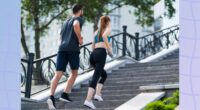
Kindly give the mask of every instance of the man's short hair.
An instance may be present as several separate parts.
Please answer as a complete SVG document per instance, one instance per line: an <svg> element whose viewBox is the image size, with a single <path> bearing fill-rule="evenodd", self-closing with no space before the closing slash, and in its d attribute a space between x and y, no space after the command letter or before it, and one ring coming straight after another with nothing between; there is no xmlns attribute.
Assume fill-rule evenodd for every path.
<svg viewBox="0 0 200 110"><path fill-rule="evenodd" d="M74 15L76 13L83 9L82 5L78 4L76 4L74 5L73 6L72 10Z"/></svg>

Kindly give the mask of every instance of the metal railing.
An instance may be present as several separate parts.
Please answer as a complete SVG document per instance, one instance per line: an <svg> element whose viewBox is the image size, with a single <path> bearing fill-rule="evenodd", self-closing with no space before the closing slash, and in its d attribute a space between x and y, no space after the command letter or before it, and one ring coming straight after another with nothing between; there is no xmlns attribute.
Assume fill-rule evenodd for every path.
<svg viewBox="0 0 200 110"><path fill-rule="evenodd" d="M138 61L154 54L155 54L164 49L166 49L173 45L178 43L179 29L179 27L180 26L177 25L158 31L148 35L143 36L139 37L139 33L135 33L135 35L130 35L132 34L127 33L127 26L123 26L123 32L120 33L115 35L110 36L113 50L113 58L109 57L107 58L107 62L111 61L117 58L124 56L128 56ZM52 55L44 58L34 60L34 53L29 53L27 59L21 59L21 65L22 69L21 78L21 93L24 93L26 98L30 98L32 94L33 95L36 94L49 88L50 82L53 77L55 73L55 65L56 67L55 59L57 55L57 54ZM92 69L89 63L89 57L92 49L91 46L92 43L88 43L86 44L81 46L80 49L80 65L79 74L83 74L88 71ZM65 76L66 76L60 83L67 81L68 73L70 73L70 69L71 68L67 67ZM37 86L32 84L32 81L40 81L41 84ZM39 77L35 78L33 78L33 74L38 74ZM36 65L36 63L39 64L40 69L38 67L35 71ZM43 88L40 90L34 89L37 88ZM33 92L31 88L34 88Z"/></svg>

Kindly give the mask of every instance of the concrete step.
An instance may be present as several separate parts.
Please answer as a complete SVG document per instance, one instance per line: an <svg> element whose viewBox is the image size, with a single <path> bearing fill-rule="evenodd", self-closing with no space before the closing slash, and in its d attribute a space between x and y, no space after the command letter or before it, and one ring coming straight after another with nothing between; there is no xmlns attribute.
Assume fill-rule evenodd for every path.
<svg viewBox="0 0 200 110"><path fill-rule="evenodd" d="M105 83L110 82L114 82L129 81L131 80L134 81L149 80L149 79L152 80L162 79L173 78L177 78L177 80L179 76L175 74L176 75L169 75L168 74L164 75L160 76L162 75L156 75L154 76L150 75L146 77L139 77L141 76L135 77L122 77L110 79L112 78L109 79L109 77Z"/></svg>
<svg viewBox="0 0 200 110"><path fill-rule="evenodd" d="M166 74L171 75L180 75L178 73L180 72L177 70L175 71L165 71L159 72L161 71L151 72L140 72L142 73L138 72L125 72L127 73L118 72L120 73L116 72L112 74L108 74L108 78L112 79L114 78L125 77L123 76L128 77L148 77L150 75L155 76L153 75L158 75L162 76L163 75L168 75Z"/></svg>
<svg viewBox="0 0 200 110"><path fill-rule="evenodd" d="M120 86L115 85L114 87L113 85L109 86L104 85L103 90L114 90L119 89L119 87ZM128 84L130 85L125 85L121 87L120 88L121 89L139 89L137 88L139 87L132 84ZM79 89L73 89L72 92L81 91L89 90L88 89L88 85Z"/></svg>
<svg viewBox="0 0 200 110"><path fill-rule="evenodd" d="M161 84L178 83L179 81L179 63L178 52L168 56L162 60L154 62L144 63L135 63L127 64L123 67L120 67L119 69L109 72L107 80L104 85L104 87L102 93L104 101L105 102L98 102L94 101L94 103L97 108L96 110L113 110L130 99L141 93L140 86L144 86L154 84ZM84 101L86 97L88 88L88 84L81 84L80 89L74 89L73 88L72 93L69 94L71 99L74 101L70 103L68 103L62 102L57 99L56 102L56 106L59 108L56 110L89 110L87 107L83 106ZM26 103L22 102L22 110L48 110L47 106L46 101L45 102L37 103ZM58 94L57 98L59 98L60 97Z"/></svg>
<svg viewBox="0 0 200 110"><path fill-rule="evenodd" d="M177 78L170 78L166 79L158 79L154 80L150 79L146 80L141 80L143 81L139 80L135 81L136 80L126 81L121 81L109 82L105 82L105 86L115 86L115 85L119 87L121 87L125 85L136 85L141 86L139 85L154 84L159 84L170 83L174 83L179 82L179 79ZM88 87L88 84L82 84L81 87Z"/></svg>
<svg viewBox="0 0 200 110"><path fill-rule="evenodd" d="M137 70L139 69L133 69L131 68L125 69L113 70L113 75L115 71L116 72L118 73L121 72L125 73L126 72L132 72L130 71L137 72L154 72L159 71L157 72L168 71L175 71L180 69L176 67L177 68L167 68L159 69L161 68L150 69L146 70L148 69L143 69Z"/></svg>
<svg viewBox="0 0 200 110"><path fill-rule="evenodd" d="M132 67L121 67L117 70L123 69L121 70L126 69L138 69L136 70L145 69L154 69L155 67L155 69L159 68L163 69L161 68L176 68L180 66L177 64L170 64L168 65L155 65L157 66L153 65L146 66Z"/></svg>
<svg viewBox="0 0 200 110"><path fill-rule="evenodd" d="M55 110L59 110L92 110L90 109L85 107L79 108L74 108L68 107L70 108L58 109ZM115 108L116 107L111 108L113 107L109 108L98 108L94 110L114 110ZM41 109L28 109L31 110L50 110L46 108L47 109L43 108ZM21 109L24 110L28 110L26 109Z"/></svg>
<svg viewBox="0 0 200 110"><path fill-rule="evenodd" d="M139 93L138 92L136 93L122 94L116 94L118 95L110 94L102 94L103 99L106 100L117 100L121 99L125 100L135 96ZM87 97L85 96L71 96L70 94L70 98L74 101L83 100Z"/></svg>
<svg viewBox="0 0 200 110"><path fill-rule="evenodd" d="M117 105L119 105L127 101L128 100L109 100L111 101L107 101L101 102L93 101L96 107L100 109L101 108L108 108L112 107L113 108L117 107ZM60 108L67 108L72 107L81 108L85 107L83 108L88 108L83 106L84 100L81 101L76 101L69 103L67 103L61 102L57 104ZM59 104L63 105L65 106L59 106Z"/></svg>
<svg viewBox="0 0 200 110"><path fill-rule="evenodd" d="M155 82L150 81L152 82L146 81L148 82L136 83L132 84L134 83L127 83L126 85L120 84L116 84L116 83L112 85L113 84L105 84L103 89L109 89L105 87L109 87L122 88L128 86L132 86L132 88L137 88L138 90L139 86L142 86L154 84L158 85L161 84L165 84L165 81L164 83L160 82L162 81L158 82L153 81ZM82 84L80 89L74 90L72 91L78 91L83 89L87 90L88 88L88 84ZM171 84L173 84L178 82L177 79L175 80L171 80Z"/></svg>
<svg viewBox="0 0 200 110"><path fill-rule="evenodd" d="M71 110L71 108L77 109L81 109L85 110L89 109L87 107L83 106L84 100L80 100L82 101L74 101L69 103L58 101L57 100L56 105L57 109L62 109L64 110L69 109ZM109 100L111 101L107 101L101 102L93 101L96 107L100 110L105 109L118 107L116 106L119 105L125 102L127 100ZM48 109L47 103L33 103L29 104L25 103L24 105L22 102L23 107L22 105L22 110L35 110L42 109L40 110Z"/></svg>
<svg viewBox="0 0 200 110"><path fill-rule="evenodd" d="M105 90L105 88L102 92L102 94L107 94L118 95L122 93L125 94L136 93L140 91L139 88L137 89L128 89L120 90L122 89L110 90ZM87 90L83 90L85 91L77 91L70 94L70 96L74 97L75 96L87 96Z"/></svg>
<svg viewBox="0 0 200 110"><path fill-rule="evenodd" d="M147 63L141 63L127 64L127 65L123 67L119 67L119 69L124 68L138 68L151 67L156 67L167 66L171 67L169 66L171 65L175 66L173 65L179 65L178 62L175 62L171 63L156 63L152 64L151 62L151 64Z"/></svg>
<svg viewBox="0 0 200 110"><path fill-rule="evenodd" d="M165 78L161 79L154 79L140 80L133 80L127 81L129 80L121 81L108 81L104 84L109 85L113 85L117 84L118 86L122 86L130 83L133 84L142 84L146 82L150 83L148 84L159 83L165 83L169 82L167 83L173 82L177 82L180 80L177 78L170 78L166 79Z"/></svg>
<svg viewBox="0 0 200 110"><path fill-rule="evenodd" d="M128 77L129 76L124 77L120 76L122 77L108 77L106 81L111 81L118 80L116 81L125 80L138 80L145 79L143 80L151 78L155 79L162 78L176 77L175 78L180 76L177 74L163 74L161 75L146 75L145 77L137 75L138 76Z"/></svg>
<svg viewBox="0 0 200 110"><path fill-rule="evenodd" d="M132 63L124 65L127 66L130 67L128 66L135 67L142 66L153 65L151 66L156 65L162 65L175 64L179 64L179 60L178 60L170 59L172 60L167 60L155 62L147 63Z"/></svg>

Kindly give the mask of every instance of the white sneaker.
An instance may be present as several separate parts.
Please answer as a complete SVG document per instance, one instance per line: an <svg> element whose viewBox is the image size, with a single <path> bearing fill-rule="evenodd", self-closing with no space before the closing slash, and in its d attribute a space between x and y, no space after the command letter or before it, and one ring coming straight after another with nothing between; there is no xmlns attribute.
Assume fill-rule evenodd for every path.
<svg viewBox="0 0 200 110"><path fill-rule="evenodd" d="M92 109L96 109L96 108L91 100L91 102L90 102L86 100L84 103L84 106L86 106Z"/></svg>
<svg viewBox="0 0 200 110"><path fill-rule="evenodd" d="M98 101L103 101L103 98L101 96L96 95L95 94L94 99Z"/></svg>
<svg viewBox="0 0 200 110"><path fill-rule="evenodd" d="M47 102L49 109L50 110L56 110L54 103L52 99L48 99Z"/></svg>

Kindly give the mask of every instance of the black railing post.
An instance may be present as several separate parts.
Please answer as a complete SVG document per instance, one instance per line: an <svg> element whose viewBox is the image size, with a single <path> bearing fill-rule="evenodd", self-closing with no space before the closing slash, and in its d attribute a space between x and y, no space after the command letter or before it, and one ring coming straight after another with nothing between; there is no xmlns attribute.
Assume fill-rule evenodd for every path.
<svg viewBox="0 0 200 110"><path fill-rule="evenodd" d="M156 48L158 45L158 39L156 34L154 34L153 37L153 45L152 43L153 47L153 52L156 53Z"/></svg>
<svg viewBox="0 0 200 110"><path fill-rule="evenodd" d="M137 60L141 59L139 58L140 54L139 49L139 32L136 32L135 35L136 39L135 50L136 60Z"/></svg>
<svg viewBox="0 0 200 110"><path fill-rule="evenodd" d="M25 96L26 98L30 98L31 94L31 89L32 79L33 67L34 53L29 53L28 57L28 61L27 74L26 82L25 91Z"/></svg>
<svg viewBox="0 0 200 110"><path fill-rule="evenodd" d="M126 48L127 50L126 43L126 38L127 30L127 26L125 24L123 27L123 46L122 50L123 48L122 52L122 56L125 56L126 54Z"/></svg>
<svg viewBox="0 0 200 110"><path fill-rule="evenodd" d="M169 47L170 42L169 39L169 34L167 34L167 50Z"/></svg>

